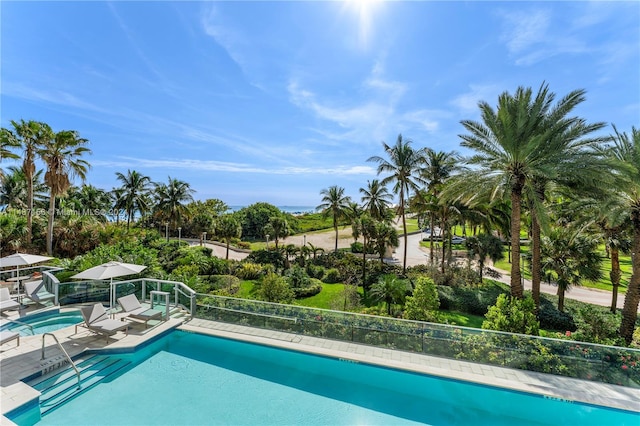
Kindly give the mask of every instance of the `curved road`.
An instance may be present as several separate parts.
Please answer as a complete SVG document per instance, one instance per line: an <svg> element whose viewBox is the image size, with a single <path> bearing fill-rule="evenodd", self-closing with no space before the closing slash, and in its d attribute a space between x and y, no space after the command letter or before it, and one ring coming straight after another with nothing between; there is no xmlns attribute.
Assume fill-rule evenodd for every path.
<svg viewBox="0 0 640 426"><path fill-rule="evenodd" d="M583 287L574 287L565 293L565 297L585 302L609 307L611 303L611 292ZM328 250L333 250L335 242L335 234L331 231L322 233L310 234L305 236L299 235L292 236L287 238L285 244L293 244L300 246L306 242ZM413 266L427 263L429 254L428 249L424 249L420 246L421 234L417 233L408 236L407 266ZM348 247L353 241L350 228L339 230L339 247ZM393 263L402 265L404 245L404 238L400 236L400 244L394 253ZM227 248L208 243L205 245L211 249L216 257L225 258ZM229 259L242 260L249 254L229 249ZM557 287L546 283L541 283L541 291L550 294L557 294ZM510 277L509 272L495 269L502 275L496 280L510 285ZM624 295L618 295L617 307L622 309L624 302ZM531 290L531 281L524 279L525 289ZM200 243L196 240L191 240L190 245L196 245Z"/></svg>

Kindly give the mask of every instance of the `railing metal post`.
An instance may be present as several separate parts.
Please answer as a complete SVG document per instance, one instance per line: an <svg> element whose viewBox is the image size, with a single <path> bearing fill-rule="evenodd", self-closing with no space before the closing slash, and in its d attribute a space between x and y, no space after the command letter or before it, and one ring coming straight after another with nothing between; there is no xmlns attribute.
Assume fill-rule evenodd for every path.
<svg viewBox="0 0 640 426"><path fill-rule="evenodd" d="M144 279L142 279L142 284L141 295L142 301L145 301L146 299L146 280Z"/></svg>

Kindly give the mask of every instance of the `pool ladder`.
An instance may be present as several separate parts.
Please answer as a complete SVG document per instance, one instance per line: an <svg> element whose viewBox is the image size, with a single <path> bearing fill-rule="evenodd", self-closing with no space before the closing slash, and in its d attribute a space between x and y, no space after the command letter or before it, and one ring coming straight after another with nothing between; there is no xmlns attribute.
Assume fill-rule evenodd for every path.
<svg viewBox="0 0 640 426"><path fill-rule="evenodd" d="M59 341L57 337L54 334L46 332L48 333L43 333L42 338L42 349L41 354L42 352L41 360L45 360L45 337L48 335L54 338L57 345L73 368L77 377L78 385L77 390L81 389L81 383L80 372L77 367Z"/></svg>

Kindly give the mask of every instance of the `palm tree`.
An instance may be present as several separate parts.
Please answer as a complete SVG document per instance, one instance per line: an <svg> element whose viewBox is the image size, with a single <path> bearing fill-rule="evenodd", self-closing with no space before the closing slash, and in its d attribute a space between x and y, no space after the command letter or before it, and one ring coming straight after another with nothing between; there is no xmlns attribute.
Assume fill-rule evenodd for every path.
<svg viewBox="0 0 640 426"><path fill-rule="evenodd" d="M565 293L572 286L580 285L582 280L597 280L601 277L600 264L602 260L597 251L598 242L596 238L590 238L569 228L559 227L551 231L549 235L542 238L541 255L541 265L542 271L546 272L551 279L556 281L558 288L558 310L562 312L564 308L564 299Z"/></svg>
<svg viewBox="0 0 640 426"><path fill-rule="evenodd" d="M411 145L411 141L399 135L397 139L396 144L392 147L383 142L383 148L389 158L388 160L378 156L372 156L366 161L377 162L378 166L377 170L378 174L385 173L391 173L381 181L381 185L386 185L393 182L393 191L399 195L399 204L397 210L397 214L401 216L403 224L403 229L405 244L403 259L403 274L406 270L407 254L407 241L408 239L406 221L406 203L409 198L411 190L418 191L420 185L425 181L418 175L419 169L424 163L427 149L425 148L414 150Z"/></svg>
<svg viewBox="0 0 640 426"><path fill-rule="evenodd" d="M147 176L145 176L136 171L127 170L127 176L117 171L116 176L122 184L121 190L122 190L120 201L116 203L116 209L123 207L127 214L127 229L129 229L130 223L136 212L143 214L149 209L149 188L151 184L151 179Z"/></svg>
<svg viewBox="0 0 640 426"><path fill-rule="evenodd" d="M23 151L23 159L22 168L27 186L27 229L26 240L27 244L31 244L32 234L33 212L34 188L34 177L36 173L35 160L37 152L45 143L49 143L54 137L52 129L46 124L31 120L26 122L22 119L18 122L11 120L10 122L14 129L14 131L2 128L2 135L3 145L18 147L22 147Z"/></svg>
<svg viewBox="0 0 640 426"><path fill-rule="evenodd" d="M345 189L334 185L326 189L321 190L320 195L322 195L322 203L316 207L317 210L321 210L324 218L331 216L333 227L335 231L335 247L334 251L338 252L338 224L341 218L346 217L346 211L350 201L350 197L344 195Z"/></svg>
<svg viewBox="0 0 640 426"><path fill-rule="evenodd" d="M187 212L186 203L193 202L193 198L192 194L195 192L188 183L180 180L169 177L168 184L155 184L157 203L155 209L155 215L163 220L167 221L174 229L180 225L184 216Z"/></svg>
<svg viewBox="0 0 640 426"><path fill-rule="evenodd" d="M367 181L367 188L360 188L360 192L362 195L361 201L362 201L364 210L366 210L373 219L380 221L387 220L389 216L388 212L393 199L393 195L388 190L386 186L382 185L378 179L374 179L373 181Z"/></svg>
<svg viewBox="0 0 640 426"><path fill-rule="evenodd" d="M275 242L275 246L278 250L279 240L280 238L284 239L291 234L291 230L287 221L285 217L279 216L274 216L270 218L265 230L265 234L273 236Z"/></svg>
<svg viewBox="0 0 640 426"><path fill-rule="evenodd" d="M441 151L426 150L424 169L423 167L420 172L422 177L427 183L427 193L430 197L425 199L430 199L430 205L437 205L442 187L450 176L459 168L458 164L460 159L457 153L453 152L448 153ZM434 246L433 231L435 224L436 214L430 214L430 228L431 232L430 245L430 262L434 263Z"/></svg>
<svg viewBox="0 0 640 426"><path fill-rule="evenodd" d="M13 250L17 250L22 244L23 238L27 233L25 216L15 214L11 212L4 212L0 217L0 256L2 256L3 251L8 246Z"/></svg>
<svg viewBox="0 0 640 426"><path fill-rule="evenodd" d="M586 134L596 129L601 125L585 125L582 119L564 117L584 99L584 90L573 91L552 108L555 94L550 92L547 85L543 83L534 98L531 88L518 87L514 95L505 92L499 96L497 111L484 101L479 103L483 122L463 120L462 124L470 134L460 136L464 147L478 152L467 161L472 165L480 167L464 173L464 178L457 183L469 187L473 182L473 197L478 193L491 194L491 200L508 192L511 202L511 245L514 259L520 259L520 237L522 204L525 199L531 204L535 216L539 221L543 216L544 207L539 192L541 182L561 180L563 166L576 170L575 154L582 156L582 148L594 142L581 139ZM511 261L511 295L518 298L524 297L519 261Z"/></svg>
<svg viewBox="0 0 640 426"><path fill-rule="evenodd" d="M410 288L409 283L405 280L399 278L394 274L386 274L381 276L377 282L373 284L370 290L370 296L379 301L385 301L387 308L387 314L391 316L391 308L393 303L403 303L404 299Z"/></svg>
<svg viewBox="0 0 640 426"><path fill-rule="evenodd" d="M375 222L373 240L375 240L375 244L376 252L378 253L380 262L382 264L384 260L384 255L389 247L398 247L399 243L399 239L397 230L387 222Z"/></svg>
<svg viewBox="0 0 640 426"><path fill-rule="evenodd" d="M479 234L481 235L469 237L466 242L468 253L471 258L478 258L479 283L482 284L484 264L485 264L487 258L491 259L494 263L504 258L502 242L499 238L491 234Z"/></svg>
<svg viewBox="0 0 640 426"><path fill-rule="evenodd" d="M71 185L70 179L77 176L84 181L87 170L90 166L88 162L81 158L84 154L91 154L90 150L84 146L89 140L80 137L77 131L64 130L57 133L53 139L45 140L37 152L46 165L47 169L44 179L45 183L50 189L49 212L47 238L47 254L52 255L53 226L54 222L56 197L64 193Z"/></svg>
<svg viewBox="0 0 640 426"><path fill-rule="evenodd" d="M228 214L223 216L216 221L215 228L215 232L217 236L225 240L226 244L226 259L230 258L229 257L229 248L231 239L236 238L240 238L242 232L242 228L240 224L232 214Z"/></svg>
<svg viewBox="0 0 640 426"><path fill-rule="evenodd" d="M68 192L67 200L70 207L86 216L90 216L95 220L103 223L107 221L108 214L111 209L111 198L107 192L92 185L83 185L79 188L73 186Z"/></svg>
<svg viewBox="0 0 640 426"><path fill-rule="evenodd" d="M620 328L620 334L627 344L631 343L637 316L638 305L640 301L640 130L633 127L629 136L626 132L620 133L614 126L613 145L608 152L613 166L617 182L614 188L615 195L620 198L620 204L625 205L632 224L633 234L633 241L631 250L632 256L632 275L626 293L622 314L622 320Z"/></svg>

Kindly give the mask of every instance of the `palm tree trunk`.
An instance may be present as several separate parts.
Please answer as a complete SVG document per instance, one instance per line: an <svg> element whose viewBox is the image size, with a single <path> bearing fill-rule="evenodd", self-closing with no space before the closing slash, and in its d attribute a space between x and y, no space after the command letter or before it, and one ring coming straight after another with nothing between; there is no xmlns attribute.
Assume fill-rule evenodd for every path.
<svg viewBox="0 0 640 426"><path fill-rule="evenodd" d="M46 241L47 249L48 256L52 256L52 246L53 228L55 212L55 195L52 191L50 194L49 210L48 225Z"/></svg>
<svg viewBox="0 0 640 426"><path fill-rule="evenodd" d="M627 344L631 343L637 317L637 311L640 300L640 213L636 213L632 218L632 222L634 226L634 238L632 250L632 274L626 294L622 314L622 320L620 328L620 334Z"/></svg>
<svg viewBox="0 0 640 426"><path fill-rule="evenodd" d="M402 189L400 193L400 198L402 218L403 225L404 241L403 265L403 275L406 271L407 257L408 245L408 240L406 220L404 204L404 193Z"/></svg>
<svg viewBox="0 0 640 426"><path fill-rule="evenodd" d="M335 241L335 245L334 252L336 252L337 254L338 248L338 229L337 222L334 218Z"/></svg>
<svg viewBox="0 0 640 426"><path fill-rule="evenodd" d="M531 244L532 258L531 264L532 272L532 294L535 305L535 310L538 314L540 307L540 295L541 273L541 231L539 222L534 213L532 220L532 246Z"/></svg>
<svg viewBox="0 0 640 426"><path fill-rule="evenodd" d="M226 245L226 260L230 259L229 258L229 250L230 242L227 238Z"/></svg>
<svg viewBox="0 0 640 426"><path fill-rule="evenodd" d="M433 236L434 238L433 232L434 234L435 217L432 213L431 215L430 226L430 264L432 264L433 266L434 260L434 241Z"/></svg>
<svg viewBox="0 0 640 426"><path fill-rule="evenodd" d="M363 295L366 301L367 292L366 279L366 262L367 242L367 238L363 236L363 246L362 273L362 277Z"/></svg>
<svg viewBox="0 0 640 426"><path fill-rule="evenodd" d="M28 211L27 209L27 233L26 240L27 244L31 244L32 238L32 229L33 207L33 175L35 170L35 166L33 162L28 166L26 165L24 166L27 183Z"/></svg>
<svg viewBox="0 0 640 426"><path fill-rule="evenodd" d="M511 214L511 238L512 252L511 275L510 283L512 296L521 299L523 298L523 291L521 279L521 273L519 261L520 257L520 231L521 209L521 189L513 188L511 194L512 211Z"/></svg>
<svg viewBox="0 0 640 426"><path fill-rule="evenodd" d="M559 284L558 283L558 288L557 292L558 298L558 309L560 312L564 312L564 306L565 292L564 287Z"/></svg>
<svg viewBox="0 0 640 426"><path fill-rule="evenodd" d="M611 312L615 313L617 309L617 301L620 282L621 274L619 259L619 250L616 248L610 248L611 265L610 277L612 284L612 293Z"/></svg>

